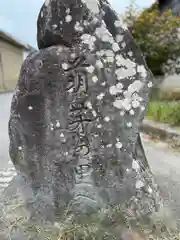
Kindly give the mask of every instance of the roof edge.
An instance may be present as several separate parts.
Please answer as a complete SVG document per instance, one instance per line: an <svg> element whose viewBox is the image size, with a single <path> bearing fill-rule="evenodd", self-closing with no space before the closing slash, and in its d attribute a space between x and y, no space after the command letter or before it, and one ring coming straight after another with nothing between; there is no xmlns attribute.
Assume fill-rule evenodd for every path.
<svg viewBox="0 0 180 240"><path fill-rule="evenodd" d="M13 36L6 32L0 29L0 38L1 38L17 46L26 50L32 51L36 50L35 48L28 44L25 44L14 38Z"/></svg>

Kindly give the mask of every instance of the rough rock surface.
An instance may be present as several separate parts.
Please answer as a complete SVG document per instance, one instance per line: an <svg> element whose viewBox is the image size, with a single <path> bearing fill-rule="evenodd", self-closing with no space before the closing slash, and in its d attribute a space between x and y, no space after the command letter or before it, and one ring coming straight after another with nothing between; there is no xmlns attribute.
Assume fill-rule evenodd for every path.
<svg viewBox="0 0 180 240"><path fill-rule="evenodd" d="M148 102L149 92L152 86L152 76L145 62L140 50L135 44L129 32L122 24L108 3L102 1L74 0L46 0L41 9L38 19L38 45L40 50L29 55L22 66L20 76L12 102L9 125L10 147L10 156L17 170L27 183L33 194L26 201L32 217L37 216L53 221L57 216L61 216L68 207L77 214L92 213L100 209L121 204L126 204L127 213L133 218L148 216L157 209L160 199L157 186L154 180L143 151L139 135L139 128L144 117Z"/></svg>

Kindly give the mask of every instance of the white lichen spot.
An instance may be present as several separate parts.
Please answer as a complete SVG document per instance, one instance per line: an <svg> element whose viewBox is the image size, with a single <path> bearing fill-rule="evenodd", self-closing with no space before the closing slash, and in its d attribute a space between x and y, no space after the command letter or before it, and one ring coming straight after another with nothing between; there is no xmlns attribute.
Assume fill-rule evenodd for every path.
<svg viewBox="0 0 180 240"><path fill-rule="evenodd" d="M97 115L96 111L94 110L93 109L92 113L95 118Z"/></svg>
<svg viewBox="0 0 180 240"><path fill-rule="evenodd" d="M141 106L141 111L145 111L145 107L143 106Z"/></svg>
<svg viewBox="0 0 180 240"><path fill-rule="evenodd" d="M137 161L133 160L132 165L132 169L136 171L137 173L139 171L140 167L139 163Z"/></svg>
<svg viewBox="0 0 180 240"><path fill-rule="evenodd" d="M148 189L148 193L149 191L150 195L153 191L151 187L149 185Z"/></svg>
<svg viewBox="0 0 180 240"><path fill-rule="evenodd" d="M78 21L77 21L74 27L75 31L79 32L83 32L83 28Z"/></svg>
<svg viewBox="0 0 180 240"><path fill-rule="evenodd" d="M123 84L121 83L119 83L116 85L117 89L122 90L123 88Z"/></svg>
<svg viewBox="0 0 180 240"><path fill-rule="evenodd" d="M126 42L124 42L121 44L122 48L125 48L126 46Z"/></svg>
<svg viewBox="0 0 180 240"><path fill-rule="evenodd" d="M131 108L131 104L129 100L130 99L124 99L124 101L122 103L122 107L124 110L129 111Z"/></svg>
<svg viewBox="0 0 180 240"><path fill-rule="evenodd" d="M101 129L99 128L102 128L102 126L103 125L99 124L98 123L97 128Z"/></svg>
<svg viewBox="0 0 180 240"><path fill-rule="evenodd" d="M100 93L97 97L98 100L102 100L104 98L105 94L104 93Z"/></svg>
<svg viewBox="0 0 180 240"><path fill-rule="evenodd" d="M125 58L121 55L116 55L116 62L117 66L124 66L128 68L132 68L131 67L135 68L136 67L136 63L127 58L128 59Z"/></svg>
<svg viewBox="0 0 180 240"><path fill-rule="evenodd" d="M59 128L61 126L59 121L57 119L56 123L56 127Z"/></svg>
<svg viewBox="0 0 180 240"><path fill-rule="evenodd" d="M113 63L114 61L114 52L111 50L107 50L105 51L104 52L104 53L106 57L106 62Z"/></svg>
<svg viewBox="0 0 180 240"><path fill-rule="evenodd" d="M136 183L136 188L139 189L143 187L144 187L144 183L140 180L139 179Z"/></svg>
<svg viewBox="0 0 180 240"><path fill-rule="evenodd" d="M133 116L135 113L135 112L132 108L129 113L131 113L129 114Z"/></svg>
<svg viewBox="0 0 180 240"><path fill-rule="evenodd" d="M114 52L116 52L120 50L118 43L113 42L115 43L112 44L112 48Z"/></svg>
<svg viewBox="0 0 180 240"><path fill-rule="evenodd" d="M113 102L113 105L115 108L124 110L129 111L131 108L131 104L129 99L123 99L125 100L117 99Z"/></svg>
<svg viewBox="0 0 180 240"><path fill-rule="evenodd" d="M124 110L123 112L122 110L120 113L120 116L124 116L125 114Z"/></svg>
<svg viewBox="0 0 180 240"><path fill-rule="evenodd" d="M140 106L140 102L136 100L133 100L132 103L132 107L134 108L138 108Z"/></svg>
<svg viewBox="0 0 180 240"><path fill-rule="evenodd" d="M61 138L64 138L64 134L62 132L60 135Z"/></svg>
<svg viewBox="0 0 180 240"><path fill-rule="evenodd" d="M65 21L68 23L72 21L72 16L71 15L67 15L65 18Z"/></svg>
<svg viewBox="0 0 180 240"><path fill-rule="evenodd" d="M67 14L71 13L70 12L70 8L67 8L66 11Z"/></svg>
<svg viewBox="0 0 180 240"><path fill-rule="evenodd" d="M93 76L92 79L93 82L96 83L98 82L98 77L97 76Z"/></svg>
<svg viewBox="0 0 180 240"><path fill-rule="evenodd" d="M112 95L116 95L117 94L117 90L115 84L113 87L112 85L109 89L110 94Z"/></svg>
<svg viewBox="0 0 180 240"><path fill-rule="evenodd" d="M121 142L118 142L115 144L116 148L121 149L122 149L123 146Z"/></svg>
<svg viewBox="0 0 180 240"><path fill-rule="evenodd" d="M21 151L22 150L22 146L19 146L18 149L19 150Z"/></svg>
<svg viewBox="0 0 180 240"><path fill-rule="evenodd" d="M110 121L110 117L108 116L107 115L104 119L105 122L109 122Z"/></svg>
<svg viewBox="0 0 180 240"><path fill-rule="evenodd" d="M65 152L65 156L68 156L70 154L67 152Z"/></svg>
<svg viewBox="0 0 180 240"><path fill-rule="evenodd" d="M141 89L143 85L143 83L139 80L134 81L130 86L129 84L128 91L128 92L132 94L136 92L139 92Z"/></svg>
<svg viewBox="0 0 180 240"><path fill-rule="evenodd" d="M97 0L91 1L93 0L81 0L82 2L82 3L86 4L87 7L91 12L96 14L99 13L99 2Z"/></svg>
<svg viewBox="0 0 180 240"><path fill-rule="evenodd" d="M69 89L68 92L71 93L75 90L74 89L73 87Z"/></svg>
<svg viewBox="0 0 180 240"><path fill-rule="evenodd" d="M110 148L112 147L112 144L109 144L105 147Z"/></svg>
<svg viewBox="0 0 180 240"><path fill-rule="evenodd" d="M88 109L92 109L92 104L89 100L88 102L87 100L86 105Z"/></svg>
<svg viewBox="0 0 180 240"><path fill-rule="evenodd" d="M114 59L115 54L114 53L112 50L105 50L104 53L106 57L110 57Z"/></svg>
<svg viewBox="0 0 180 240"><path fill-rule="evenodd" d="M51 0L45 0L45 3L44 3L46 7L49 5Z"/></svg>
<svg viewBox="0 0 180 240"><path fill-rule="evenodd" d="M42 10L41 13L41 18L43 18L44 14Z"/></svg>
<svg viewBox="0 0 180 240"><path fill-rule="evenodd" d="M54 127L49 128L52 130L50 131L54 131Z"/></svg>
<svg viewBox="0 0 180 240"><path fill-rule="evenodd" d="M143 78L147 77L147 71L144 66L145 65L138 65L137 70L139 72Z"/></svg>
<svg viewBox="0 0 180 240"><path fill-rule="evenodd" d="M118 43L122 41L124 36L122 35L117 35L116 38L116 40Z"/></svg>
<svg viewBox="0 0 180 240"><path fill-rule="evenodd" d="M100 68L100 69L103 68L103 64L101 60L97 60L96 62L96 66Z"/></svg>
<svg viewBox="0 0 180 240"><path fill-rule="evenodd" d="M93 50L95 46L96 37L89 34L83 34L81 37L82 43L87 44L88 45L90 50Z"/></svg>
<svg viewBox="0 0 180 240"><path fill-rule="evenodd" d="M122 22L118 20L117 19L114 23L115 27L121 27L122 26Z"/></svg>
<svg viewBox="0 0 180 240"><path fill-rule="evenodd" d="M106 84L106 82L102 82L101 85L101 86L105 86Z"/></svg>
<svg viewBox="0 0 180 240"><path fill-rule="evenodd" d="M114 40L112 36L107 29L105 25L101 25L100 27L96 28L96 32L95 32L97 37L103 41L103 42L107 42L112 43L114 42Z"/></svg>
<svg viewBox="0 0 180 240"><path fill-rule="evenodd" d="M124 101L119 98L116 98L114 102L113 101L113 105L115 108L122 109L123 108L122 104L123 102ZM109 90L109 91L111 95L115 95L117 93L116 90L115 86L112 86Z"/></svg>
<svg viewBox="0 0 180 240"><path fill-rule="evenodd" d="M127 53L129 54L128 55L131 57L133 56L133 52L131 51Z"/></svg>
<svg viewBox="0 0 180 240"><path fill-rule="evenodd" d="M118 83L115 87L115 85L110 87L109 90L110 94L112 95L116 95L118 93L122 93L123 85L122 83Z"/></svg>
<svg viewBox="0 0 180 240"><path fill-rule="evenodd" d="M152 88L153 84L154 83L150 82L148 84L148 88Z"/></svg>
<svg viewBox="0 0 180 240"><path fill-rule="evenodd" d="M126 172L130 172L130 169L128 168L127 167Z"/></svg>
<svg viewBox="0 0 180 240"><path fill-rule="evenodd" d="M117 77L118 80L120 80L130 77L134 76L136 74L136 70L134 66L134 64L129 64L125 65L122 65L127 67L125 68L121 66L121 67L116 69L115 73ZM122 63L123 62L119 63L121 62L116 62L116 64L121 65Z"/></svg>
<svg viewBox="0 0 180 240"><path fill-rule="evenodd" d="M101 51L97 51L96 54L98 57L103 57L105 54L104 50L99 50Z"/></svg>
<svg viewBox="0 0 180 240"><path fill-rule="evenodd" d="M88 26L89 22L86 20L84 20L83 23L84 26Z"/></svg>
<svg viewBox="0 0 180 240"><path fill-rule="evenodd" d="M63 63L62 66L63 69L66 70L68 69L68 64L67 63Z"/></svg>
<svg viewBox="0 0 180 240"><path fill-rule="evenodd" d="M71 55L70 55L72 59L75 59L76 55L75 53L71 53Z"/></svg>
<svg viewBox="0 0 180 240"><path fill-rule="evenodd" d="M53 24L55 25L52 25L53 30L54 30L58 27L57 24Z"/></svg>
<svg viewBox="0 0 180 240"><path fill-rule="evenodd" d="M97 17L94 17L92 21L93 24L97 24L99 20Z"/></svg>
<svg viewBox="0 0 180 240"><path fill-rule="evenodd" d="M137 92L135 93L133 93L132 98L135 102L135 100L141 102L143 101L143 98L139 96Z"/></svg>
<svg viewBox="0 0 180 240"><path fill-rule="evenodd" d="M33 110L33 107L32 106L28 106L28 110L31 110L29 111Z"/></svg>
<svg viewBox="0 0 180 240"><path fill-rule="evenodd" d="M127 122L127 127L130 128L132 127L132 123L131 122Z"/></svg>
<svg viewBox="0 0 180 240"><path fill-rule="evenodd" d="M58 46L57 48L57 52L61 53L63 51L63 47L62 46Z"/></svg>
<svg viewBox="0 0 180 240"><path fill-rule="evenodd" d="M93 73L95 69L94 66L90 65L92 66L90 66L86 68L88 70L86 71L92 74Z"/></svg>

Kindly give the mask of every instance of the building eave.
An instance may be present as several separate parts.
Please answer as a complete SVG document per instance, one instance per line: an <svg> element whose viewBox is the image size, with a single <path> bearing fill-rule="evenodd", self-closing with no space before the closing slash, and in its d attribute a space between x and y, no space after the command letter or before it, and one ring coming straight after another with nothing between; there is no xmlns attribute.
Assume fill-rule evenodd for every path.
<svg viewBox="0 0 180 240"><path fill-rule="evenodd" d="M23 50L32 51L36 49L34 48L28 44L24 44L18 40L13 37L13 36L6 32L2 30L0 30L0 39L2 39L10 43L11 44L16 46L20 48L21 48L25 49Z"/></svg>

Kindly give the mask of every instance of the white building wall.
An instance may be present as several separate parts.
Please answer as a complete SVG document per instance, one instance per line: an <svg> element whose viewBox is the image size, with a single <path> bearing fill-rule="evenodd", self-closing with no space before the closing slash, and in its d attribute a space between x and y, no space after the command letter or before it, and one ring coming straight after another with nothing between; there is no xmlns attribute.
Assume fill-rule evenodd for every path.
<svg viewBox="0 0 180 240"><path fill-rule="evenodd" d="M23 60L25 60L29 54L30 52L26 50L24 50L23 55Z"/></svg>

